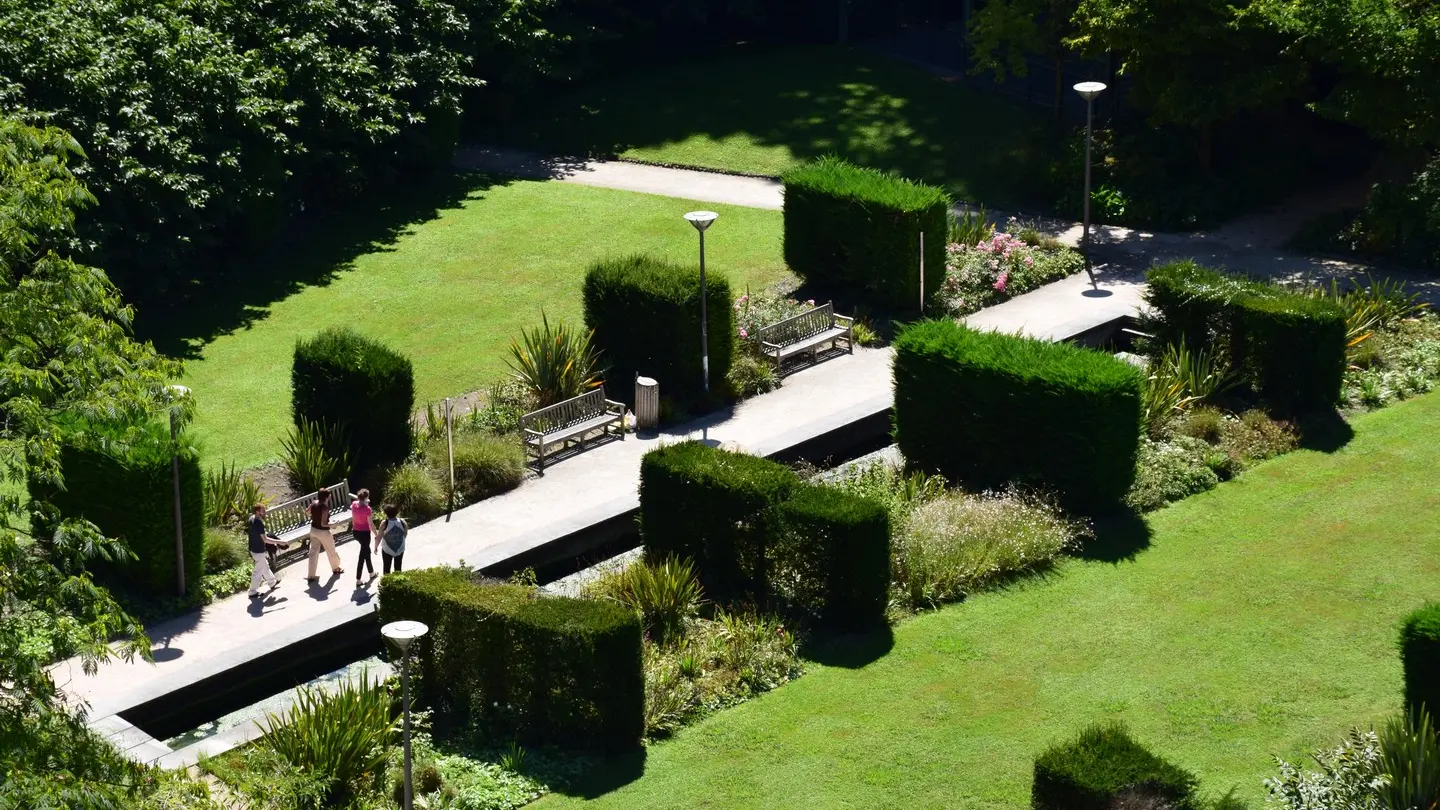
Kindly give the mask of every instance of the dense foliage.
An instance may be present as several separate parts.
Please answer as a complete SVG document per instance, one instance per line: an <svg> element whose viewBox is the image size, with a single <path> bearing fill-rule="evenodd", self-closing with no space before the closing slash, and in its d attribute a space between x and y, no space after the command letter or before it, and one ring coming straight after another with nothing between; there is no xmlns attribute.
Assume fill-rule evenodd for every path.
<svg viewBox="0 0 1440 810"><path fill-rule="evenodd" d="M608 395L633 405L633 380L637 374L657 379L663 397L685 405L704 401L700 315L700 276L698 267L688 267L640 255L599 262L588 269L583 287L584 315L593 346L601 352L600 363L608 366ZM725 275L706 270L706 306L710 388L715 389L725 381L734 356L735 339L733 296Z"/></svg>
<svg viewBox="0 0 1440 810"><path fill-rule="evenodd" d="M339 441L351 449L353 470L361 471L404 461L412 451L410 420L414 404L414 372L409 358L348 328L331 328L296 343L292 368L293 414L297 428L310 422L338 432Z"/></svg>
<svg viewBox="0 0 1440 810"><path fill-rule="evenodd" d="M418 619L432 628L417 650L422 698L444 722L460 729L472 724L503 736L567 747L629 748L639 743L644 729L641 623L631 611L610 602L540 596L523 586L479 583L468 569L434 568L388 576L381 580L381 620Z"/></svg>
<svg viewBox="0 0 1440 810"><path fill-rule="evenodd" d="M920 322L904 330L895 342L895 438L907 461L975 489L1002 489L1012 483L1052 491L1066 506L1084 512L1117 505L1133 481L1140 436L1142 374L1127 363L1100 352L1028 338L975 331L948 320Z"/></svg>
<svg viewBox="0 0 1440 810"><path fill-rule="evenodd" d="M79 154L79 144L58 129L37 129L0 115L0 476L15 487L31 481L60 485L62 448L73 438L76 424L139 425L170 401L163 387L177 369L129 336L131 313L102 271L73 261L75 210L94 202L69 167ZM131 557L122 543L102 537L92 524L66 514L57 531L38 542L16 526L26 526L24 507L16 496L0 497L0 635L0 805L23 807L107 808L152 788L144 769L126 761L90 732L61 700L47 665L77 655L89 671L108 658L149 656L149 642L139 624L125 614L106 591L96 586L86 568L92 560L117 562Z"/></svg>
<svg viewBox="0 0 1440 810"><path fill-rule="evenodd" d="M242 248L273 233L290 212L347 197L374 181L421 164L448 159L466 78L465 25L454 6L442 0L408 0L395 4L338 3L327 0L275 0L253 4L118 0L18 1L0 11L0 104L27 119L60 126L72 133L91 160L85 178L102 204L83 232L101 244L101 255L128 288L158 289L190 272L198 250L215 247Z"/></svg>
<svg viewBox="0 0 1440 810"><path fill-rule="evenodd" d="M784 174L784 256L789 267L808 283L880 306L905 310L920 309L920 235L925 234L925 293L927 300L944 286L951 200L945 191L871 169L858 167L829 156Z"/></svg>
<svg viewBox="0 0 1440 810"><path fill-rule="evenodd" d="M1037 757L1034 764L1033 807L1037 810L1107 810L1131 805L1116 802L1128 797L1139 806L1160 806L1183 810L1197 807L1193 797L1197 782L1194 776L1152 753L1132 738L1124 725L1092 725L1073 740L1054 745ZM1163 800L1165 804L1138 804L1141 799Z"/></svg>
<svg viewBox="0 0 1440 810"><path fill-rule="evenodd" d="M136 558L118 565L91 565L98 576L113 584L128 582L149 595L177 593L177 568L174 517L174 480L172 472L172 449L165 428L158 428L130 443L114 442L97 443L92 433L84 443L67 444L60 458L65 487L53 490L40 482L31 483L31 497L52 505L59 515L84 517L107 536L124 542ZM205 562L204 543L205 532L203 486L198 455L192 448L184 448L179 459L185 591L192 594L200 587ZM48 520L36 520L36 526L51 525Z"/></svg>

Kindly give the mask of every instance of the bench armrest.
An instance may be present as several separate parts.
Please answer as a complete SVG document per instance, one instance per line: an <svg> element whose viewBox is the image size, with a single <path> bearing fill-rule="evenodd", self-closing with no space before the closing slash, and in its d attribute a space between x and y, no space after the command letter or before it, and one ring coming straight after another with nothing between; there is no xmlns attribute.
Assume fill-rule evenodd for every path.
<svg viewBox="0 0 1440 810"><path fill-rule="evenodd" d="M778 344L762 341L761 344L762 348L766 350L779 350L784 347Z"/></svg>
<svg viewBox="0 0 1440 810"><path fill-rule="evenodd" d="M533 436L535 439L539 440L543 439L544 434L543 432L528 428L522 428L522 432L528 438Z"/></svg>
<svg viewBox="0 0 1440 810"><path fill-rule="evenodd" d="M623 415L626 409L624 404L620 402L607 399L603 401L607 407L607 412L612 411L620 415Z"/></svg>
<svg viewBox="0 0 1440 810"><path fill-rule="evenodd" d="M839 326L843 326L849 329L853 324L855 319L851 316L846 316L835 313L833 315L833 319Z"/></svg>

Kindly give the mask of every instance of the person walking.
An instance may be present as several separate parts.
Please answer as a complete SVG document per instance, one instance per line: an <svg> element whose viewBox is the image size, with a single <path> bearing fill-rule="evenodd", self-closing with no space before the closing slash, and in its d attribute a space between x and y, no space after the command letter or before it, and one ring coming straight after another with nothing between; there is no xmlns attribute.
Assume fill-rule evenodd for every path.
<svg viewBox="0 0 1440 810"><path fill-rule="evenodd" d="M252 509L252 514L248 520L248 547L254 563L249 595L252 599L260 597L259 586L266 581L270 584L269 592L275 590L279 584L279 578L272 572L267 551L267 546L285 546L284 541L268 531L264 523L266 508L264 504L255 504Z"/></svg>
<svg viewBox="0 0 1440 810"><path fill-rule="evenodd" d="M329 491L322 489L318 493L316 502L310 506L311 524L309 543L309 565L307 581L318 582L317 569L318 557L323 547L335 576L344 573L339 556L336 550L330 524L329 507Z"/></svg>
<svg viewBox="0 0 1440 810"><path fill-rule="evenodd" d="M392 563L396 572L400 572L402 568L405 543L408 532L408 523L398 516L398 507L393 504L386 504L383 508L386 518L381 534L376 539L376 548L381 552L383 574L390 574Z"/></svg>
<svg viewBox="0 0 1440 810"><path fill-rule="evenodd" d="M352 532L358 544L356 588L362 587L362 572L368 568L371 581L375 579L376 575L371 556L372 515L373 511L369 499L370 494L368 489L363 488L352 496Z"/></svg>

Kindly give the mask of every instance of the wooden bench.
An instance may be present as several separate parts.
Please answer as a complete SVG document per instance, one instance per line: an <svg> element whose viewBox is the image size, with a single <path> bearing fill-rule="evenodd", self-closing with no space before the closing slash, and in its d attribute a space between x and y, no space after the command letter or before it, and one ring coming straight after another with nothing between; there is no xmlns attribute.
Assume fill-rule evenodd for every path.
<svg viewBox="0 0 1440 810"><path fill-rule="evenodd" d="M608 400L602 386L584 394L524 415L519 419L526 447L537 454L539 472L543 475L549 445L578 439L582 447L592 431L599 430L608 435L613 425L623 441L625 406L621 403Z"/></svg>
<svg viewBox="0 0 1440 810"><path fill-rule="evenodd" d="M271 545L269 552L272 569L308 555L311 520L310 508L319 497L316 491L267 509L265 520L268 531L287 543L283 551ZM331 527L338 537L337 525L352 521L351 502L348 480L325 488L330 494L328 503Z"/></svg>
<svg viewBox="0 0 1440 810"><path fill-rule="evenodd" d="M832 302L805 311L773 324L760 327L755 337L764 355L774 359L777 372L785 358L804 352L810 352L813 358L818 356L819 349L827 344L838 348L838 341L843 341L851 355L854 349L853 332L853 318L835 314Z"/></svg>

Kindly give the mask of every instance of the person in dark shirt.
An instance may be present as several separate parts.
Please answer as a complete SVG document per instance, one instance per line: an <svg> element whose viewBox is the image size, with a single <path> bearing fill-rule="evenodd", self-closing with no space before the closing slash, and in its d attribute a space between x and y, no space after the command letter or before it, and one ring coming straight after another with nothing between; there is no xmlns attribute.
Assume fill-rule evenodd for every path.
<svg viewBox="0 0 1440 810"><path fill-rule="evenodd" d="M335 545L329 514L329 490L322 489L317 492L317 500L310 506L311 526L309 544L309 570L307 581L318 582L317 570L318 556L322 549L326 553L333 575L337 576L344 573Z"/></svg>
<svg viewBox="0 0 1440 810"><path fill-rule="evenodd" d="M267 552L267 545L283 546L286 544L276 536L268 532L264 523L266 508L263 504L255 504L248 522L249 551L254 562L254 569L249 594L252 599L260 596L259 587L262 582L269 582L271 592L279 585L279 580L270 567Z"/></svg>

